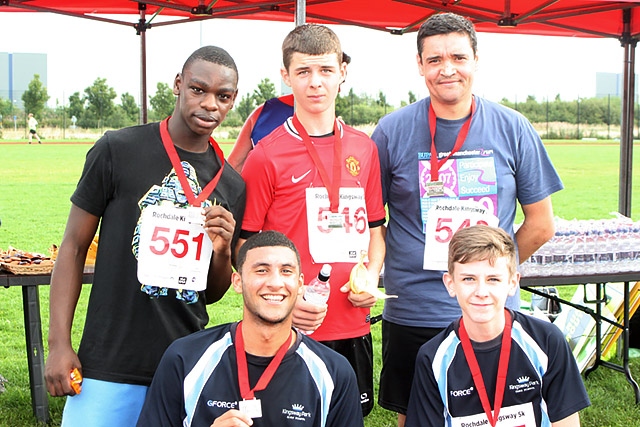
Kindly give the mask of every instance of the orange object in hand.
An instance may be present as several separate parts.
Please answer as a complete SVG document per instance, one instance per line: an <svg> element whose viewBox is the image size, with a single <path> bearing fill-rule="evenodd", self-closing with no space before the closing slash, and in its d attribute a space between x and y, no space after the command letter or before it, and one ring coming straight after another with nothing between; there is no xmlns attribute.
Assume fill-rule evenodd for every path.
<svg viewBox="0 0 640 427"><path fill-rule="evenodd" d="M77 368L74 368L70 373L70 384L76 394L80 394L81 390L81 386L83 379L81 374Z"/></svg>

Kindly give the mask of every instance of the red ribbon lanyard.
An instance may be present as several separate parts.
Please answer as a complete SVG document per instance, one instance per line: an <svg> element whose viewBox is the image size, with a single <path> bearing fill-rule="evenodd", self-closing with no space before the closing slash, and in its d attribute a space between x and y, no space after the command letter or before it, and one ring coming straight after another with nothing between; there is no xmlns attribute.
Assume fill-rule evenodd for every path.
<svg viewBox="0 0 640 427"><path fill-rule="evenodd" d="M470 115L463 125L458 135L453 149L447 157L441 160L438 160L438 155L435 143L435 139L437 120L437 118L431 102L429 105L429 123L431 139L431 157L430 161L431 169L430 173L431 175L431 182L435 182L439 180L439 170L448 159L461 148L468 134L471 121L475 112L475 100L472 96L471 113Z"/></svg>
<svg viewBox="0 0 640 427"><path fill-rule="evenodd" d="M330 180L327 172L312 142L310 137L300 122L296 114L294 114L292 122L294 128L302 139L317 169L324 184L328 191L331 212L337 213L339 205L339 191L341 180L341 166L342 149L340 132L337 120L335 120L334 127L334 135L335 139L334 146L333 171L333 180Z"/></svg>
<svg viewBox="0 0 640 427"><path fill-rule="evenodd" d="M247 360L244 348L244 341L242 333L242 321L240 321L236 329L235 342L238 374L240 391L241 397L245 400L254 398L254 393L265 389L269 383L283 359L290 345L293 338L292 334L290 333L289 339L284 342L261 376L253 389L250 388Z"/></svg>
<svg viewBox="0 0 640 427"><path fill-rule="evenodd" d="M495 392L493 416L491 410L485 385L472 345L465 327L463 319L460 320L459 335L465 357L469 366L470 370L484 410L492 427L495 427L502 404L504 393L511 348L511 337L512 321L510 313L505 308L505 315L506 321L502 339L502 344L499 361Z"/></svg>
<svg viewBox="0 0 640 427"><path fill-rule="evenodd" d="M225 164L223 152L212 136L208 139L215 152L221 164L221 168L209 183L205 186L196 198L187 179L178 154L168 131L168 123L169 117L160 123L160 132L163 145L170 159L172 165L177 175L183 191L190 205L196 207L201 206L201 203L208 198L215 188L221 177Z"/></svg>

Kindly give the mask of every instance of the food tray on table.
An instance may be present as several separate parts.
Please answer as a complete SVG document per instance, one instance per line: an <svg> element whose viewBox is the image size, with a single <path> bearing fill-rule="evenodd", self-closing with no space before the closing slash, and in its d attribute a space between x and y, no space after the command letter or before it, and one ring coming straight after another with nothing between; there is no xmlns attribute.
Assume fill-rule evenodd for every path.
<svg viewBox="0 0 640 427"><path fill-rule="evenodd" d="M22 265L0 262L0 268L13 274L20 275L28 275L51 274L53 267L53 262L49 260L47 264L33 265Z"/></svg>
<svg viewBox="0 0 640 427"><path fill-rule="evenodd" d="M18 275L30 275L49 274L52 272L54 261L42 254L25 251L10 247L7 251L0 249L0 269Z"/></svg>

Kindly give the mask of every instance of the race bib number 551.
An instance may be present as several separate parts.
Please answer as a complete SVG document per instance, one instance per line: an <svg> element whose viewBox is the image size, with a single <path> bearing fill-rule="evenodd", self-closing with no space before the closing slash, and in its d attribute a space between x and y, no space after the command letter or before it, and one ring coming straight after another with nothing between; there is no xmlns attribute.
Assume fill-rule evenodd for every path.
<svg viewBox="0 0 640 427"><path fill-rule="evenodd" d="M212 252L212 244L203 227L202 207L181 208L150 205L143 210L141 221L137 276L140 283L154 286L199 291L206 289L208 271Z"/></svg>

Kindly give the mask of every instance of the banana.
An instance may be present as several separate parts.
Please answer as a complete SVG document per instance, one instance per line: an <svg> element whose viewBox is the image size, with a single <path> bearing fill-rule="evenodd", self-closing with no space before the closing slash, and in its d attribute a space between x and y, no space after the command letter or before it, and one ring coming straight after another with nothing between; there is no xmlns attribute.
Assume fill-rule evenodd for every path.
<svg viewBox="0 0 640 427"><path fill-rule="evenodd" d="M367 269L364 263L367 253L366 251L361 251L360 259L356 265L351 269L349 284L351 291L355 293L361 293L366 292L374 296L379 299L396 298L398 297L395 295L388 295L379 290L376 283L371 283L369 282Z"/></svg>
<svg viewBox="0 0 640 427"><path fill-rule="evenodd" d="M364 292L367 288L367 282L368 282L366 266L364 264L364 260L367 254L367 251L361 251L360 258L358 262L352 269L350 274L350 278L349 282L351 291L355 293L360 293Z"/></svg>

